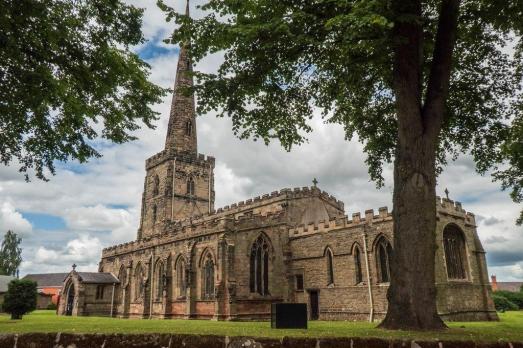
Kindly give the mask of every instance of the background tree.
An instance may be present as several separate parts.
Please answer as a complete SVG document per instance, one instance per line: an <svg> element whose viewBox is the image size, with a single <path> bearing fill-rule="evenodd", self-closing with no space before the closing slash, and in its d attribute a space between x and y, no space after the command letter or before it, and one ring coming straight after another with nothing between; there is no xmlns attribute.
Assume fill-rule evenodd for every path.
<svg viewBox="0 0 523 348"><path fill-rule="evenodd" d="M2 306L3 310L11 315L11 320L22 319L22 316L36 309L37 299L37 283L30 280L24 280L14 279L8 285L8 290L4 297L4 302Z"/></svg>
<svg viewBox="0 0 523 348"><path fill-rule="evenodd" d="M379 185L383 185L382 168L384 163L394 162L393 216L394 220L394 252L391 262L391 280L388 292L388 312L381 326L392 329L440 329L446 327L437 314L435 279L436 176L448 159L454 159L461 153L471 153L480 174L492 169L504 188L512 188L515 201L522 201L521 97L519 91L522 69L521 19L517 16L523 9L522 1L462 0L280 0L210 0L202 7L208 15L195 21L176 12L159 0L158 4L166 12L168 20L175 19L181 26L171 37L171 43L191 42L191 55L196 62L210 53L223 52L225 59L215 74L194 73L198 82L192 91L198 93L200 114L217 110L219 115L232 117L234 132L241 138L278 139L287 150L305 140L314 108L319 108L326 122L342 124L349 140L356 134L364 144L370 176Z"/></svg>
<svg viewBox="0 0 523 348"><path fill-rule="evenodd" d="M21 254L22 250L20 246L22 239L18 237L15 233L9 230L5 235L0 249L0 274L7 275L16 276L18 272L19 267L22 261L22 257Z"/></svg>
<svg viewBox="0 0 523 348"><path fill-rule="evenodd" d="M135 138L129 133L137 129L142 122L150 128L157 115L149 106L159 101L166 91L147 81L150 66L130 51L130 47L144 42L141 29L143 11L118 0L9 0L0 2L0 161L6 165L13 163L28 177L27 170L34 169L37 177L45 179L45 169L54 174L54 161L77 160L81 163L100 155L91 141L100 136L116 143L122 143Z"/></svg>

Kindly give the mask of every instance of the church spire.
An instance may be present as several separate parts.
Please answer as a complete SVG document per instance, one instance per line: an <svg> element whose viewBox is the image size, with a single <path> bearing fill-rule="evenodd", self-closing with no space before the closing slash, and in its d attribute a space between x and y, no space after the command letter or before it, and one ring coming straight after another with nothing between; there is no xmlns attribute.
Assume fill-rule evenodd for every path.
<svg viewBox="0 0 523 348"><path fill-rule="evenodd" d="M193 95L185 96L181 88L193 86L193 79L190 73L192 72L192 63L188 53L189 44L182 44L180 50L173 95L165 146L166 149L173 149L179 152L184 153L197 154L196 116L195 107L195 100ZM189 16L189 0L187 0L186 7L186 16Z"/></svg>

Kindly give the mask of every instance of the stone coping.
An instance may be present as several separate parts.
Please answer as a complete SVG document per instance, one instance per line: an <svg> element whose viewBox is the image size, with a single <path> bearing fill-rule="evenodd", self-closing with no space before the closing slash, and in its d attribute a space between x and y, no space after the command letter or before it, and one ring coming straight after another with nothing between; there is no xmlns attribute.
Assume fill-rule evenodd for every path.
<svg viewBox="0 0 523 348"><path fill-rule="evenodd" d="M280 339L276 338L262 338L192 335L146 334L88 334L44 333L26 333L24 334L6 334L0 335L0 347L5 348L176 348L180 347L189 348L238 348L242 347L257 348L387 348L405 347L416 348L523 348L523 342L493 342L485 343L469 341L429 341L393 340L373 338L293 338L285 337Z"/></svg>

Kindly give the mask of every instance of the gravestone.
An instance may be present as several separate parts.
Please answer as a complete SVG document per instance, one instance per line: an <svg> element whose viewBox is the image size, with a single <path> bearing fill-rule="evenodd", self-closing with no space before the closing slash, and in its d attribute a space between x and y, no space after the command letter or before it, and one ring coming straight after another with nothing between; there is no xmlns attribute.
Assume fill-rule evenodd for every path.
<svg viewBox="0 0 523 348"><path fill-rule="evenodd" d="M272 304L271 311L271 328L284 329L307 329L307 304L303 303L276 303Z"/></svg>

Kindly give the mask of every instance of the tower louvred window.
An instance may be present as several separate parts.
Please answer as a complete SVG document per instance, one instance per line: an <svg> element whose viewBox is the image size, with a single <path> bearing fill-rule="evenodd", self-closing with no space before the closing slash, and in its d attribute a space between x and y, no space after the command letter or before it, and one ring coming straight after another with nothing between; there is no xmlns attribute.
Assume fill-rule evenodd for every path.
<svg viewBox="0 0 523 348"><path fill-rule="evenodd" d="M153 196L155 196L159 194L159 186L160 180L158 176L159 175L155 175L153 179Z"/></svg>

